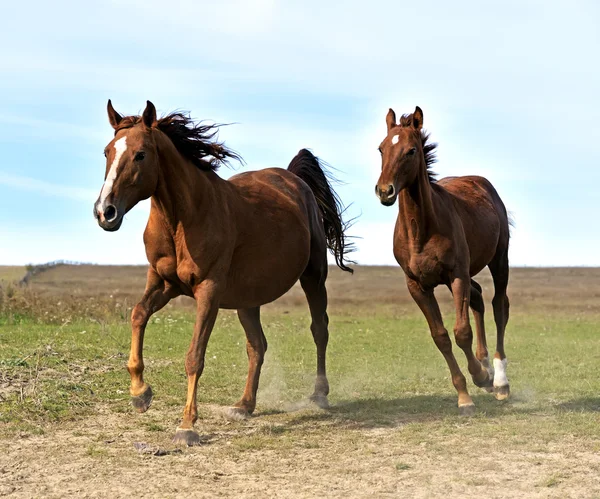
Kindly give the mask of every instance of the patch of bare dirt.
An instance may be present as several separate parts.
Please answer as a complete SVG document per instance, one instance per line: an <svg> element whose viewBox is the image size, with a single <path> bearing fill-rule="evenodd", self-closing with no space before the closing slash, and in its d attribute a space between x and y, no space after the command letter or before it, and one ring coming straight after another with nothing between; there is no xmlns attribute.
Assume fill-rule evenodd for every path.
<svg viewBox="0 0 600 499"><path fill-rule="evenodd" d="M427 442L415 442L415 436L405 435L405 426L371 429L338 427L332 432L331 421L321 421L317 410L301 410L297 421L281 414L268 414L242 422L228 422L222 419L222 408L203 406L209 413L202 423L205 444L196 448L177 449L170 442L169 436L179 418L177 410L165 407L143 415L119 414L100 409L98 414L83 421L48 427L44 435L24 435L0 442L0 496L21 497L257 497L475 497L599 497L600 456L573 438L542 447L524 446L517 442L462 440L455 436Z"/></svg>

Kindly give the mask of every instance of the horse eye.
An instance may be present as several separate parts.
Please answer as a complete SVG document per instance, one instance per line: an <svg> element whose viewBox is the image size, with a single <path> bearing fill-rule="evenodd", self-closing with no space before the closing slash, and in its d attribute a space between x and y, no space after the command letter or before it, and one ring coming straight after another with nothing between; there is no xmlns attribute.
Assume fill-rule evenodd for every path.
<svg viewBox="0 0 600 499"><path fill-rule="evenodd" d="M407 155L414 155L416 151L416 148L414 147L410 149L407 153Z"/></svg>
<svg viewBox="0 0 600 499"><path fill-rule="evenodd" d="M136 161L140 161L144 159L145 157L145 152L141 151L137 152L134 159Z"/></svg>
<svg viewBox="0 0 600 499"><path fill-rule="evenodd" d="M103 152L104 157L107 158L107 152L105 149Z"/></svg>
<svg viewBox="0 0 600 499"><path fill-rule="evenodd" d="M383 154L383 152L381 148L382 147L378 147L378 152L379 150L380 154Z"/></svg>

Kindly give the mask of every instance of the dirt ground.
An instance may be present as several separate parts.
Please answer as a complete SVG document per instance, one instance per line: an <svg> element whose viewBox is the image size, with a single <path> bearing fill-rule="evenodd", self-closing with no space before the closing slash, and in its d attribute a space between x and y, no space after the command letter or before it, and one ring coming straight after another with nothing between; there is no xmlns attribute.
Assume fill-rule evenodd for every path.
<svg viewBox="0 0 600 499"><path fill-rule="evenodd" d="M319 411L306 409L293 413L286 424L273 423L280 415L263 415L244 422L227 422L220 415L220 407L208 407L210 414L204 421L206 443L200 447L180 450L171 446L162 448L154 442L143 441L145 434L138 421L146 415L102 413L81 422L63 425L40 436L17 437L13 442L5 442L0 459L0 494L15 497L234 497L477 497L600 497L600 454L581 446L578 439L568 437L536 450L526 450L511 442L505 445L501 438L488 440L470 438L466 447L459 433L437 441L417 442L403 435L403 426L376 428L348 428L342 434L331 431L335 421L319 422ZM275 431L279 427L291 428L292 438L286 445L268 445L269 441L246 439L253 434L281 436L285 431ZM159 420L176 421L179 412L166 410L158 414ZM466 421L461 430L470 431ZM246 443L235 444L241 438Z"/></svg>

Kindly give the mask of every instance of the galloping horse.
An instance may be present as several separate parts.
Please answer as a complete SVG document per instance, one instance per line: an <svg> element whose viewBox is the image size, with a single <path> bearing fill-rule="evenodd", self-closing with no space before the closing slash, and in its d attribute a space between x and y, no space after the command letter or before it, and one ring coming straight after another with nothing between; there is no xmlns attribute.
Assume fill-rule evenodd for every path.
<svg viewBox="0 0 600 499"><path fill-rule="evenodd" d="M384 206L391 206L399 197L399 210L394 233L394 256L405 273L409 292L426 317L434 341L446 360L458 395L459 412L464 415L472 414L475 408L466 386L466 381L453 355L451 342L434 295L434 288L441 283L447 285L453 294L456 311L455 335L456 343L465 353L468 363L468 369L476 385L494 393L498 401L507 398L510 390L506 372L506 358L504 350L504 334L509 315L509 301L506 295L509 273L508 257L509 233L509 219L504 205L490 181L478 176L448 177L436 182L429 168L435 160L435 145L428 142L429 136L423 130L423 112L418 106L414 113L402 116L398 125L393 109L389 110L386 119L388 133L379 148L382 158L382 172L375 188L376 194ZM494 281L493 311L497 329L497 347L492 367L489 362L484 325L484 306L481 286L472 278L488 265ZM469 304L472 309L476 324L477 344L476 357L472 350L473 335L469 320Z"/></svg>
<svg viewBox="0 0 600 499"><path fill-rule="evenodd" d="M312 400L319 406L327 406L326 348L328 340L327 294L325 284L327 276L327 249L331 250L339 268L351 272L345 260L349 247L346 242L341 202L333 190L317 158L303 148L286 169L274 168L238 174L226 181L214 173L218 166L239 156L214 139L219 126L195 123L186 114L174 113L158 119L153 103L148 101L142 116L122 116L113 109L110 99L106 110L115 135L106 148L106 177L93 211L100 227L108 231L118 230L125 214L141 200L151 198L151 210L144 237L149 266L145 293L132 312L132 344L127 368L130 374L132 403L139 412L146 412L154 394L143 378L144 365L142 355L144 332L150 316L180 294L195 298L197 305L194 332L185 361L188 384L183 420L175 434L174 442L190 445L198 444L201 440L193 428L197 418L197 384L203 370L206 347L220 308L236 309L247 338L248 376L242 397L229 411L233 417L246 417L254 411L260 372L267 346L260 320L260 306L281 297L299 279L308 301L312 320L311 329L317 350L317 376Z"/></svg>

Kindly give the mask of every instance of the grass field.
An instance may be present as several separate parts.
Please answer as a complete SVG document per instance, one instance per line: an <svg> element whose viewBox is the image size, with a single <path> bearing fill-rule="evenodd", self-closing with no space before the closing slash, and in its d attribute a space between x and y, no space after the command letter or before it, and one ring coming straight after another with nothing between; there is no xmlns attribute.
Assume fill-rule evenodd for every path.
<svg viewBox="0 0 600 499"><path fill-rule="evenodd" d="M305 402L313 386L316 357L309 329L309 317L299 288L264 309L263 323L269 346L258 395L257 411L251 420L232 422L223 417L222 408L236 401L242 393L247 368L244 334L233 311L221 312L209 345L205 371L200 384L200 419L196 425L206 444L179 450L169 441L182 413L186 387L183 363L193 324L193 308L182 298L155 316L148 327L145 346L146 378L156 393L151 409L142 415L133 412L128 399L129 376L124 368L129 348L128 312L143 290L145 269L137 267L62 266L37 275L28 289L4 289L0 307L0 495L59 497L179 496L344 497L600 497L600 269L513 269L509 294L512 306L506 339L512 397L504 403L469 384L478 412L473 418L460 418L446 364L430 338L424 319L409 297L399 268L359 267L353 277L333 270L330 279L330 340L328 362L331 410L319 410ZM439 295L449 331L453 318L448 291L440 290ZM490 304L486 319L489 345L496 344ZM493 293L489 274L480 279L488 305ZM457 357L466 374L464 355L455 347Z"/></svg>

